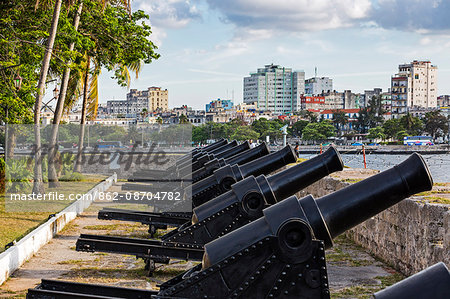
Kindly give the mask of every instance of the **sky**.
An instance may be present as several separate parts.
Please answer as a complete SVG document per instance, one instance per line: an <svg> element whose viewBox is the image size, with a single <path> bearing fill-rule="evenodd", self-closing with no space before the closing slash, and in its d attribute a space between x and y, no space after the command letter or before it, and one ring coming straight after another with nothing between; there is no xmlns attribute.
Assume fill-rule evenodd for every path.
<svg viewBox="0 0 450 299"><path fill-rule="evenodd" d="M159 86L169 90L169 108L187 105L196 109L205 109L205 104L215 99L233 99L236 104L243 101L243 78L265 65L273 63L296 70L304 70L307 78L313 77L316 66L319 75L333 78L334 89L338 91L349 90L360 92L378 87L386 91L390 84L390 77L397 72L399 64L426 59L438 66L438 94L450 94L450 6L450 0L228 0L133 0L132 10L143 9L150 17L149 21L153 32L150 38L158 47L159 59L145 65L138 79L133 77L130 88L144 90L151 86ZM108 99L126 99L127 88L120 87L111 78L112 74L104 71L99 79L99 101L104 104Z"/></svg>

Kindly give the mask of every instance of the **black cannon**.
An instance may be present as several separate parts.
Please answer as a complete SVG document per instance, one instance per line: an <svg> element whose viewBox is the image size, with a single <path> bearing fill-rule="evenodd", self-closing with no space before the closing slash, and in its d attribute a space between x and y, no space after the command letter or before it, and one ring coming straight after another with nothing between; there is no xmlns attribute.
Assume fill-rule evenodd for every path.
<svg viewBox="0 0 450 299"><path fill-rule="evenodd" d="M127 183L122 186L122 190L128 190L142 192L154 192L171 190L182 188L183 182L192 183L192 172L202 169L203 165L208 162L215 159L224 159L234 157L247 150L250 149L250 144L246 141L238 145L236 141L234 141L223 147L230 147L216 153L204 153L194 161L187 161L181 165L177 165L172 169L170 174L166 172L162 175L156 176L157 173L152 173L152 170L139 171L134 173L128 180L134 182L139 182L137 183ZM144 182L146 184L137 184L140 182Z"/></svg>
<svg viewBox="0 0 450 299"><path fill-rule="evenodd" d="M135 172L132 176L128 178L128 181L135 182L142 182L150 181L154 178L159 179L166 177L173 179L178 179L177 174L179 169L187 166L193 163L203 156L210 154L215 154L223 152L237 145L237 141L233 141L229 143L227 140L222 140L211 145L211 147L207 147L200 149L195 150L188 154L184 155L181 159L177 160L174 164L166 169L160 170L140 170Z"/></svg>
<svg viewBox="0 0 450 299"><path fill-rule="evenodd" d="M114 293L114 288L61 282L45 281L35 289L29 290L28 298L50 298L45 296L57 294L69 294L96 296L115 294L120 298L135 298L137 291L147 292L139 294L156 299L172 298L330 298L325 257L325 249L331 247L333 238L413 194L431 189L433 184L429 171L420 155L414 154L401 164L374 176L316 200L311 195L298 199L295 195L265 209L262 217L228 234L205 245L202 263L160 285L160 291L129 290L120 288Z"/></svg>
<svg viewBox="0 0 450 299"><path fill-rule="evenodd" d="M330 147L326 152L302 163L268 177L261 175L257 177L251 176L231 186L231 190L195 209L193 215L193 224L187 223L163 236L162 241L103 236L82 234L77 241L76 250L81 251L100 251L134 255L145 259L149 275L153 271L155 262L162 263L168 262L170 258L180 258L180 254L173 255L173 251L165 251L164 248L185 248L185 258L194 260L205 244L238 228L260 217L264 208L284 199L329 174L343 169L342 161L339 154L334 147Z"/></svg>
<svg viewBox="0 0 450 299"><path fill-rule="evenodd" d="M444 263L440 262L416 274L374 294L374 299L408 299L412 298L421 299L426 299L430 298L439 299L450 298L450 272Z"/></svg>
<svg viewBox="0 0 450 299"><path fill-rule="evenodd" d="M149 171L142 170L141 172L141 176L137 176L140 177L155 176L159 177L163 176L163 175L172 173L176 168L176 166L181 164L187 161L192 161L192 156L197 154L201 152L206 153L214 150L227 144L229 140L223 139L219 139L219 140L207 146L201 148L197 148L193 149L190 153L186 154L177 160L174 165L171 166L166 169L160 170L147 170ZM132 182L133 178L133 177L129 178Z"/></svg>
<svg viewBox="0 0 450 299"><path fill-rule="evenodd" d="M214 159L218 159L222 158L224 159L232 157L249 149L250 149L250 145L248 141L245 142L218 153L209 153L201 157L194 162L190 165L184 166L185 167L180 166L177 175L181 178L191 175L192 172L197 170L201 168L208 162Z"/></svg>
<svg viewBox="0 0 450 299"><path fill-rule="evenodd" d="M168 225L177 227L185 223L190 220L192 216L192 212L170 212L170 211L159 213L130 210L107 208L105 208L99 211L98 216L99 219L110 220L118 220L135 222L139 222L143 224L149 225L149 232L152 236L156 233L157 229L166 229ZM195 182L212 174L218 168L228 165L241 165L270 153L267 144L263 143L258 146L226 159L215 159L209 162L202 168L192 174L192 180ZM144 191L144 192L148 191L148 186L137 184L132 184L137 186L122 185L122 190ZM292 160L285 159L288 164ZM140 189L140 185L146 188L144 189ZM182 189L180 192L184 192Z"/></svg>

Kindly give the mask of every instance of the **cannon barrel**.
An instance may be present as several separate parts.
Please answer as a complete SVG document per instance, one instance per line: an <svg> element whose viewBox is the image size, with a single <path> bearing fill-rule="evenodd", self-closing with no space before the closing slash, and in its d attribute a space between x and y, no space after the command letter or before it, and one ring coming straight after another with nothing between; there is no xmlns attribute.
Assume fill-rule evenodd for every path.
<svg viewBox="0 0 450 299"><path fill-rule="evenodd" d="M263 143L254 148L246 150L238 154L231 157L225 159L221 158L215 158L209 161L201 168L182 178L184 180L192 179L192 182L195 183L208 176L212 175L214 171L226 165L241 165L256 159L263 156L267 155L271 152L264 141Z"/></svg>
<svg viewBox="0 0 450 299"><path fill-rule="evenodd" d="M317 180L317 177L321 177L337 171L341 171L343 168L343 163L338 151L333 147L331 147L322 154L303 162L298 165L273 175L267 178L268 181L276 198L285 198L293 193L289 190L296 187L299 188L303 188L310 185Z"/></svg>
<svg viewBox="0 0 450 299"><path fill-rule="evenodd" d="M338 152L334 147L330 147L326 152L271 176L267 177L261 175L256 178L250 177L232 186L233 190L223 194L197 207L193 211L193 223L196 223L214 214L239 201L239 196L235 195L242 189L250 188L253 183L251 188L259 191L266 201L270 204L274 204L297 192L324 177L333 172L338 171L343 169L343 165L342 160Z"/></svg>
<svg viewBox="0 0 450 299"><path fill-rule="evenodd" d="M215 154L207 154L197 159L196 161L189 165L189 164L182 168L179 168L179 177L190 176L192 172L197 170L204 166L208 162L216 158L226 158L234 156L250 148L250 145L248 141L242 143L226 150Z"/></svg>
<svg viewBox="0 0 450 299"><path fill-rule="evenodd" d="M240 169L243 177L247 177L251 175L257 176L261 174L266 174L276 170L290 163L296 162L297 158L291 146L287 144L287 146L280 150L269 155L271 156L259 158L256 160L241 166Z"/></svg>
<svg viewBox="0 0 450 299"><path fill-rule="evenodd" d="M180 164L186 161L191 160L192 156L196 154L201 151L207 152L211 151L228 143L229 142L225 139L219 139L219 140L207 146L200 148L196 148L194 149L189 153L177 160L176 164Z"/></svg>
<svg viewBox="0 0 450 299"><path fill-rule="evenodd" d="M415 193L430 190L433 184L429 171L421 156L415 153L402 163L381 173L316 200L311 195L298 199L295 195L263 210L264 216L228 234L205 245L205 251L203 268L206 268L266 237L277 236L280 228L287 221L293 219L300 219L310 225L314 239L323 240L326 247L332 247L332 238L366 220L383 210L397 203L403 199ZM304 239L303 232L294 230L290 237L294 241Z"/></svg>
<svg viewBox="0 0 450 299"><path fill-rule="evenodd" d="M219 169L214 171L213 175L195 183L191 187L192 201L195 207L211 199L229 190L230 190L232 184L242 180L244 178L252 175L267 174L285 165L296 161L296 156L291 147L288 145L279 151L275 152L242 165L227 165Z"/></svg>
<svg viewBox="0 0 450 299"><path fill-rule="evenodd" d="M259 145L244 152L243 152L239 155L227 158L225 161L226 164L228 164L232 165L237 164L239 165L244 164L262 156L264 156L270 153L270 151L266 143L264 142Z"/></svg>
<svg viewBox="0 0 450 299"><path fill-rule="evenodd" d="M443 262L440 262L393 285L374 294L374 299L404 299L415 298L419 299L434 298L450 298L450 273L446 266Z"/></svg>
<svg viewBox="0 0 450 299"><path fill-rule="evenodd" d="M331 236L333 238L371 217L404 199L416 193L431 189L433 184L432 178L428 169L422 157L419 154L415 153L404 161L396 166L348 187L318 199L317 204L329 228Z"/></svg>
<svg viewBox="0 0 450 299"><path fill-rule="evenodd" d="M209 151L204 151L202 150L192 156L192 159L189 159L181 163L177 163L177 168L180 169L186 167L186 166L191 164L199 159L203 156L209 154L217 154L227 150L237 145L237 141L235 140L233 141L228 143Z"/></svg>

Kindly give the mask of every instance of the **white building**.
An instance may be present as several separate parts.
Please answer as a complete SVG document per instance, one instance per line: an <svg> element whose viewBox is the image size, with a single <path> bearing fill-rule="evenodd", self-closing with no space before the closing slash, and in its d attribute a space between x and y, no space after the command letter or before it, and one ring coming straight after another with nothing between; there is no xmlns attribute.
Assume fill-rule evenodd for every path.
<svg viewBox="0 0 450 299"><path fill-rule="evenodd" d="M399 72L391 78L392 110L393 117L395 118L407 113L408 109L414 107L429 108L433 108L437 107L437 66L431 65L431 61L418 61L416 60L408 64L399 65Z"/></svg>
<svg viewBox="0 0 450 299"><path fill-rule="evenodd" d="M304 71L292 71L292 69L271 64L267 65L263 68L259 68L256 73L251 73L249 77L244 77L243 97L244 103L257 103L257 109L270 111L276 114L282 114L289 113L300 110L301 106L301 95L305 93L305 75Z"/></svg>
<svg viewBox="0 0 450 299"><path fill-rule="evenodd" d="M332 80L328 77L312 77L314 78L307 79L305 82L305 94L318 95L323 93L327 93L333 91L333 84Z"/></svg>

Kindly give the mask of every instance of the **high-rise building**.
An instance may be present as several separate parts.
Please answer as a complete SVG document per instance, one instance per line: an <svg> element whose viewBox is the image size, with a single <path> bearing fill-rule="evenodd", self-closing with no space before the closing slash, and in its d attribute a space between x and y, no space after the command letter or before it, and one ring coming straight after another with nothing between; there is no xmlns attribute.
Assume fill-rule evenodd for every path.
<svg viewBox="0 0 450 299"><path fill-rule="evenodd" d="M257 103L257 108L270 111L276 114L290 113L301 109L301 95L305 93L305 75L304 71L294 71L290 68L282 67L278 65L267 65L263 68L259 68L256 73L251 73L249 77L244 77L243 97L244 103Z"/></svg>
<svg viewBox="0 0 450 299"><path fill-rule="evenodd" d="M398 117L407 113L409 108L413 107L430 108L437 107L437 66L432 65L430 61L418 61L416 60L408 64L403 64L399 65L399 72L391 78L392 110L392 114L394 118Z"/></svg>
<svg viewBox="0 0 450 299"><path fill-rule="evenodd" d="M305 94L318 95L323 93L327 93L333 91L333 80L328 77L312 77L314 78L307 79L305 82Z"/></svg>

